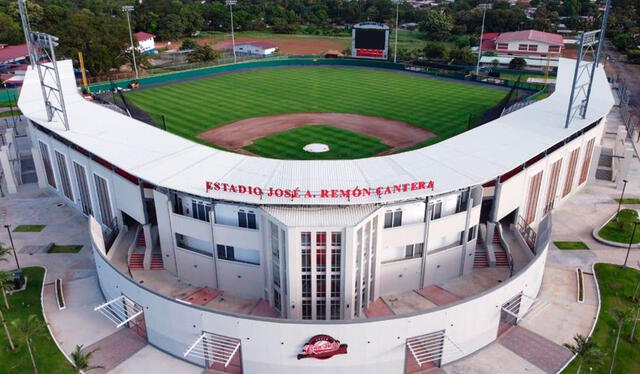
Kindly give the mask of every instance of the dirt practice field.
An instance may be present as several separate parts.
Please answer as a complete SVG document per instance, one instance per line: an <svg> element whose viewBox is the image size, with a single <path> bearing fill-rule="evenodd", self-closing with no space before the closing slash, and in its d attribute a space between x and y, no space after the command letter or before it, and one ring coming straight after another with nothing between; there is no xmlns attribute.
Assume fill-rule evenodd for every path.
<svg viewBox="0 0 640 374"><path fill-rule="evenodd" d="M235 151L240 151L245 147L251 144L256 139L268 136L305 125L324 124L377 138L390 147L390 153L427 140L435 136L432 132L403 122L377 117L363 115L340 113L293 113L250 118L238 121L200 133L197 137L202 140Z"/></svg>

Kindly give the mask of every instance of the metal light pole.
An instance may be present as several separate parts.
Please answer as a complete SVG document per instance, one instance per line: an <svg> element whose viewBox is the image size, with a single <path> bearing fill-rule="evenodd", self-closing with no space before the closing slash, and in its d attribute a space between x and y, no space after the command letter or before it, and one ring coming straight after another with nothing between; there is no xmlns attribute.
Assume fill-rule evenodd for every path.
<svg viewBox="0 0 640 374"><path fill-rule="evenodd" d="M478 51L477 65L476 68L476 76L480 75L479 74L480 62L481 57L482 47L483 38L485 21L486 11L489 6L488 4L479 4L478 6L482 8L483 10L483 15L482 22L480 39Z"/></svg>
<svg viewBox="0 0 640 374"><path fill-rule="evenodd" d="M229 6L230 10L231 27L232 45L234 64L238 62L237 61L235 46L234 26L233 17L233 5L237 5L237 0L226 0L226 4Z"/></svg>
<svg viewBox="0 0 640 374"><path fill-rule="evenodd" d="M131 51L136 80L139 79L138 71L136 62L135 51L135 47L132 34L130 19L130 13L134 10L134 6L128 5L122 7L122 11L126 13L128 25L129 30L130 38Z"/></svg>
<svg viewBox="0 0 640 374"><path fill-rule="evenodd" d="M620 211L625 191L626 186L628 182L628 180L624 179L623 182L623 187L617 210L616 217L617 218Z"/></svg>
<svg viewBox="0 0 640 374"><path fill-rule="evenodd" d="M396 10L395 31L395 36L394 57L394 63L397 63L398 40L398 32L399 12L399 4L401 0L395 0L396 4Z"/></svg>
<svg viewBox="0 0 640 374"><path fill-rule="evenodd" d="M633 241L635 234L637 226L640 224L640 221L636 220L638 221L633 222L634 227L633 228L631 236L629 242L628 248L623 266L623 268L625 268L627 264L628 259Z"/></svg>
<svg viewBox="0 0 640 374"><path fill-rule="evenodd" d="M10 225L6 224L3 226L6 228L9 235L10 242L12 247L14 256L18 270L21 270L16 252L15 246L12 237L10 227Z"/></svg>

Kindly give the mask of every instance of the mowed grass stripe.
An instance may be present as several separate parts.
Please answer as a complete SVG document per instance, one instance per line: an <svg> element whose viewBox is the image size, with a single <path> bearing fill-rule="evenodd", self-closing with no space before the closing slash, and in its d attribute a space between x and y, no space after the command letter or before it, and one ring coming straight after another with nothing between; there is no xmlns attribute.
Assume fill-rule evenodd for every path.
<svg viewBox="0 0 640 374"><path fill-rule="evenodd" d="M199 133L241 119L276 114L304 112L338 112L368 115L403 121L429 130L437 134L428 144L456 135L467 129L469 115L475 118L506 96L504 91L485 87L468 85L385 71L332 67L328 68L296 68L261 70L220 76L127 93L127 97L136 105L147 111L157 120L165 114L167 130L194 140ZM352 138L354 146L360 138Z"/></svg>

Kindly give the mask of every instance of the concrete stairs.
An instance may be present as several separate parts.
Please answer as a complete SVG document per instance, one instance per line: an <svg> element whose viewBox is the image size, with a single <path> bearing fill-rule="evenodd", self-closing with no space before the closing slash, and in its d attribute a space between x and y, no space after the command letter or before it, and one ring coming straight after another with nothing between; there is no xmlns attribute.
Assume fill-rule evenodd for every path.
<svg viewBox="0 0 640 374"><path fill-rule="evenodd" d="M509 267L509 261L508 256L506 252L502 246L500 239L500 235L497 229L496 229L493 236L492 241L494 250L494 254L496 259L496 267Z"/></svg>
<svg viewBox="0 0 640 374"><path fill-rule="evenodd" d="M489 267L489 261L487 253L485 249L480 246L476 246L475 256L474 259L473 268L482 268Z"/></svg>
<svg viewBox="0 0 640 374"><path fill-rule="evenodd" d="M162 257L162 253L152 253L152 256L150 268L152 270L163 270L164 268Z"/></svg>
<svg viewBox="0 0 640 374"><path fill-rule="evenodd" d="M132 253L129 258L129 263L128 265L131 270L143 270L144 268L143 261L144 263L144 253Z"/></svg>

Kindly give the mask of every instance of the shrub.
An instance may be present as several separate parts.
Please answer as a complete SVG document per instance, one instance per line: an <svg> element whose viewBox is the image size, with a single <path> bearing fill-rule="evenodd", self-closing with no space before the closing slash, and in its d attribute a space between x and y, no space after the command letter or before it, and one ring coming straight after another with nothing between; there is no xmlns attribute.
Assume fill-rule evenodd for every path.
<svg viewBox="0 0 640 374"><path fill-rule="evenodd" d="M510 69L521 70L525 68L526 66L526 61L524 58L518 57L516 57L512 59L509 64Z"/></svg>

